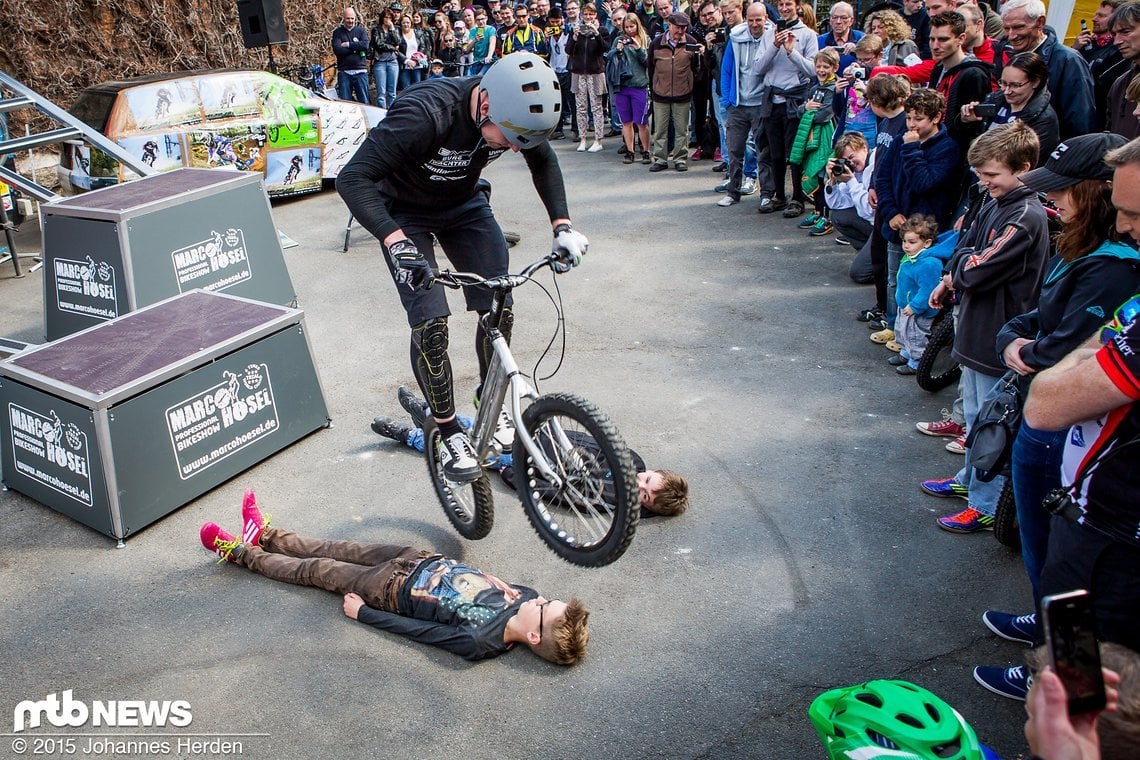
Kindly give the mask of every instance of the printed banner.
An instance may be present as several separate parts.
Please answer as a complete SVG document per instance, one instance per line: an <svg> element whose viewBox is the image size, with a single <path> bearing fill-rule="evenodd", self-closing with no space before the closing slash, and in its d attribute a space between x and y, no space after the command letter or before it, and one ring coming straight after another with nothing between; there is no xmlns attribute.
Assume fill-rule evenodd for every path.
<svg viewBox="0 0 1140 760"><path fill-rule="evenodd" d="M92 506L91 462L87 434L73 423L63 423L54 409L45 414L10 402L8 406L8 423L10 427L14 468L19 474L38 482L88 507Z"/></svg>
<svg viewBox="0 0 1140 760"><path fill-rule="evenodd" d="M58 310L104 320L112 319L118 316L116 274L114 268L105 261L96 262L89 254L83 261L56 258L53 263L53 276Z"/></svg>
<svg viewBox="0 0 1140 760"><path fill-rule="evenodd" d="M220 291L253 278L242 229L229 227L225 232L211 231L210 238L173 251L171 257L180 294L198 288L213 292Z"/></svg>
<svg viewBox="0 0 1140 760"><path fill-rule="evenodd" d="M180 478L186 481L227 457L276 431L279 423L268 367L263 363L248 365L240 377L233 372L224 370L220 382L167 409L164 414Z"/></svg>

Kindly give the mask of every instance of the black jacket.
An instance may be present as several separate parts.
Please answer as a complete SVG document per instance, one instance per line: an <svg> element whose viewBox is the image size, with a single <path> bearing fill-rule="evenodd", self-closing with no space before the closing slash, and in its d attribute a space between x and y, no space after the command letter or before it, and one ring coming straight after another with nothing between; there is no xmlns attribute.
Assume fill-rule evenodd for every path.
<svg viewBox="0 0 1140 760"><path fill-rule="evenodd" d="M1049 246L1047 216L1035 192L1023 186L998 198L987 201L963 236L947 267L960 298L952 357L964 366L986 375L1001 376L1006 371L995 349L996 335L1010 319L1031 310L1036 306Z"/></svg>
<svg viewBox="0 0 1140 760"><path fill-rule="evenodd" d="M1028 338L1035 342L1023 346L1019 352L1022 361L1037 370L1050 368L1083 342L1110 318L1116 308L1140 290L1140 257L1133 248L1122 243L1107 242L1092 252L1066 264L1059 255L1052 256L1046 267L1046 276L1036 308L1007 322L998 334L996 345L999 357L1015 338Z"/></svg>
<svg viewBox="0 0 1140 760"><path fill-rule="evenodd" d="M993 91L992 82L993 68L989 65L969 54L961 63L946 71L941 64L937 64L932 71L929 84L946 98L946 128L950 136L958 144L962 157L966 156L971 142L983 130L979 123L966 123L961 120L961 107L965 104L984 100Z"/></svg>
<svg viewBox="0 0 1140 760"><path fill-rule="evenodd" d="M1035 167L1043 165L1060 141L1059 120L1051 104L1051 95L1046 85L1034 95L1022 110L1015 118L1023 122L1032 129L1037 136L1040 144L1039 155ZM998 117L1002 119L1001 123L1011 120L1008 102L1001 91L990 94L986 101L998 106Z"/></svg>

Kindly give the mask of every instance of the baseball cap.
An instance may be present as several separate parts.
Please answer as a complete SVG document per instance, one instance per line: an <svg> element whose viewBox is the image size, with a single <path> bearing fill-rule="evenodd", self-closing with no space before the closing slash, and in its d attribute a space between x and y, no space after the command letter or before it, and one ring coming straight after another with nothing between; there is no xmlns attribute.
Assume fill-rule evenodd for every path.
<svg viewBox="0 0 1140 760"><path fill-rule="evenodd" d="M1103 132L1082 135L1068 139L1059 144L1042 167L1030 171L1020 176L1020 182L1036 192L1048 192L1068 188L1084 180L1112 180L1114 170L1104 160L1105 153L1128 142L1125 138L1114 133Z"/></svg>
<svg viewBox="0 0 1140 760"><path fill-rule="evenodd" d="M667 20L670 24L680 27L688 27L690 24L690 20L687 14L680 12L676 12L669 16Z"/></svg>

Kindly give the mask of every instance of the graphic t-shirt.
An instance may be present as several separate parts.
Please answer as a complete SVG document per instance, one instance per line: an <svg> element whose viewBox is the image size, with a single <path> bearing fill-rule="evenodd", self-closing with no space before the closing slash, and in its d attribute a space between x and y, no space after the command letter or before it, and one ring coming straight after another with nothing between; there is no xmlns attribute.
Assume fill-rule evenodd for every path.
<svg viewBox="0 0 1140 760"><path fill-rule="evenodd" d="M409 614L421 620L431 620L450 625L480 627L490 624L498 615L522 600L523 592L492 575L480 571L453 559L442 557L423 564L408 581L406 588L410 605Z"/></svg>

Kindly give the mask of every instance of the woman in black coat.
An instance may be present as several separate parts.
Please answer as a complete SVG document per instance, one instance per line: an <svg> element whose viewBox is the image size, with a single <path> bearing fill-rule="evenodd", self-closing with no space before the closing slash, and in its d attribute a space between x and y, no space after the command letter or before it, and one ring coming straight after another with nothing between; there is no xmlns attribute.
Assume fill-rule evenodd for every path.
<svg viewBox="0 0 1140 760"><path fill-rule="evenodd" d="M975 113L976 101L962 106L962 121L967 123L983 121L988 129L1016 120L1021 120L1034 131L1040 142L1039 158L1035 166L1041 166L1060 142L1058 117L1050 103L1051 94L1048 88L1048 68L1041 56L1033 52L1016 54L1003 69L999 90L985 99L985 105L993 107L993 116Z"/></svg>

